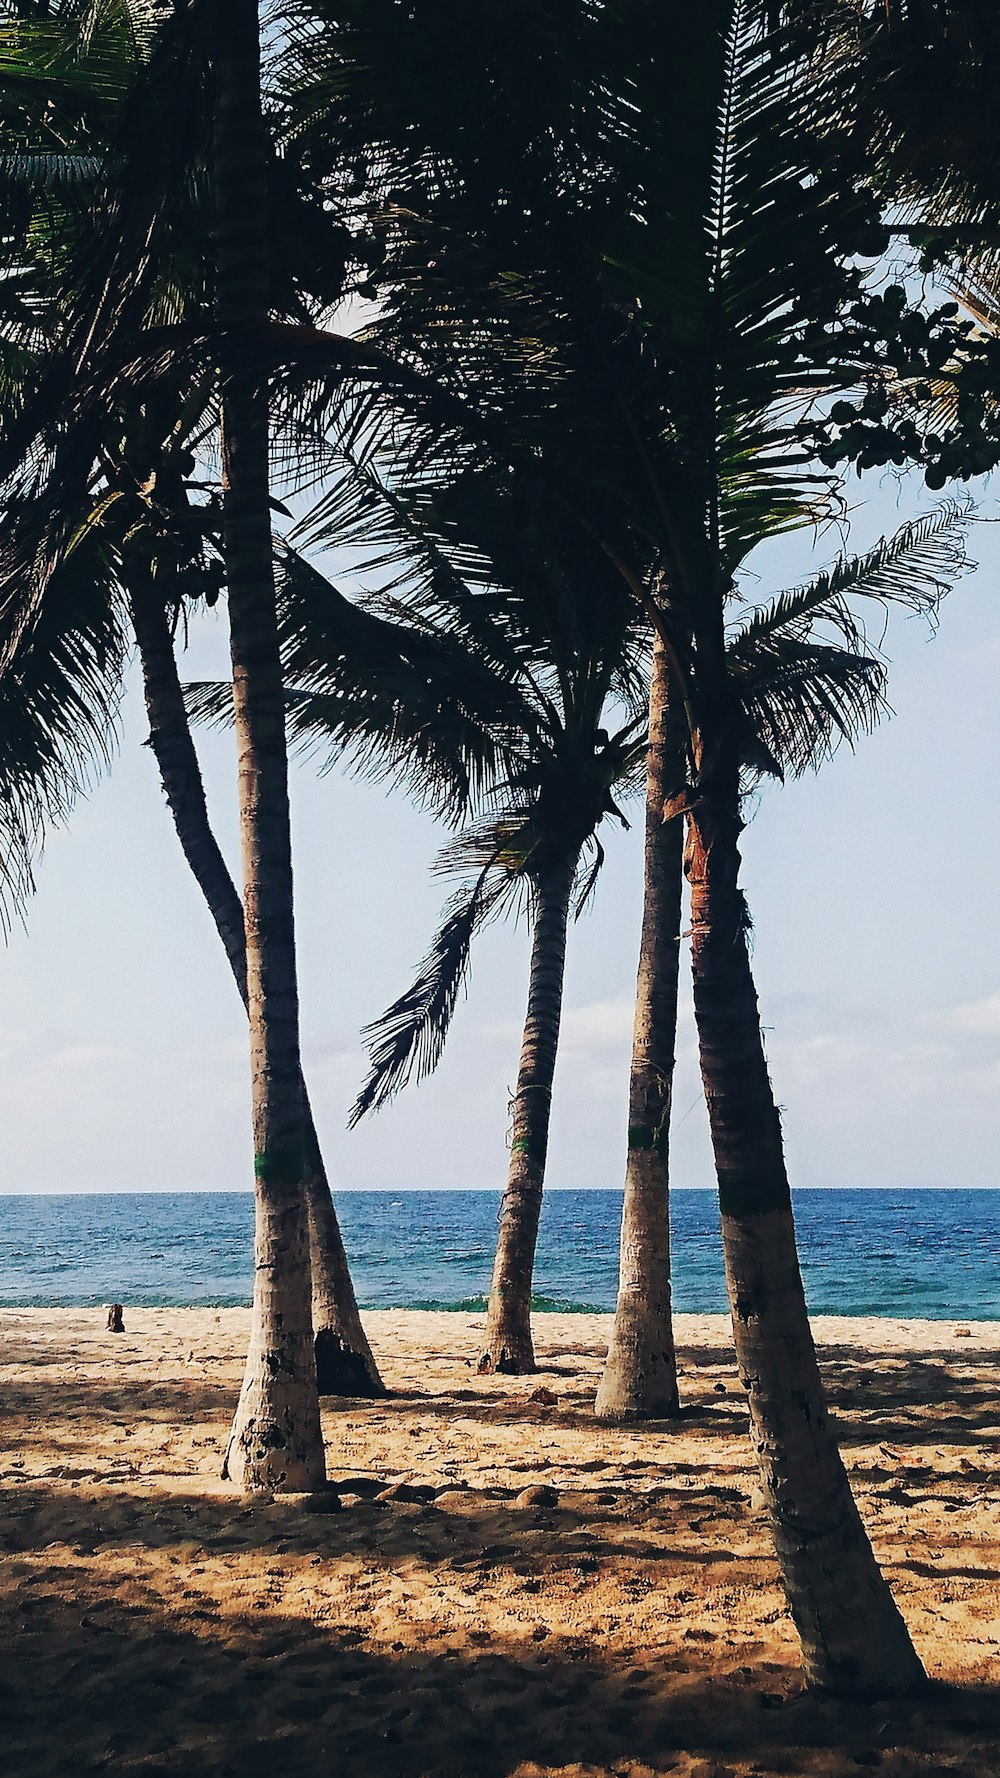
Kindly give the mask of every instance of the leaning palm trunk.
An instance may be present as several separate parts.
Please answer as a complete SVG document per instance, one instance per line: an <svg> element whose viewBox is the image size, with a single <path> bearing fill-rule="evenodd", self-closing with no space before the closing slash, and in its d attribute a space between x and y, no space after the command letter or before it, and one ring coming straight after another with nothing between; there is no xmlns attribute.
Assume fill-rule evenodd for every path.
<svg viewBox="0 0 1000 1778"><path fill-rule="evenodd" d="M862 1525L828 1416L799 1269L779 1118L766 1065L746 937L746 908L737 880L740 865L737 773L733 767L724 790L698 800L690 814L685 863L690 882L695 1012L719 1186L726 1274L740 1375L749 1408L752 1437L789 1606L801 1639L804 1665L809 1681L849 1695L903 1693L922 1685L924 1673Z"/></svg>
<svg viewBox="0 0 1000 1778"><path fill-rule="evenodd" d="M131 614L140 654L151 745L179 842L213 919L245 1007L247 1003L245 928L242 903L211 827L196 750L190 732L163 599L155 585L132 591ZM314 1342L320 1395L383 1396L385 1392L361 1322L349 1268L304 1082L302 1088L307 1168L306 1183L309 1222Z"/></svg>
<svg viewBox="0 0 1000 1778"><path fill-rule="evenodd" d="M306 1089L303 1082L303 1105L306 1165L305 1185L309 1226L312 1296L312 1315L318 1391L322 1395L382 1398L387 1394L363 1328L345 1250Z"/></svg>
<svg viewBox="0 0 1000 1778"><path fill-rule="evenodd" d="M245 369L249 332L267 322L266 153L260 98L259 33L256 0L215 0L215 68L217 84L214 155L217 249L217 303L221 343L223 537L228 586L234 707L237 742L255 1162L255 1271L250 1348L223 1472L244 1489L302 1490L322 1485L325 1469L311 1319L309 1233L304 1184L307 1175L300 1061L283 686L276 617L270 514L268 394L258 371Z"/></svg>
<svg viewBox="0 0 1000 1778"><path fill-rule="evenodd" d="M656 638L651 679L647 776L644 907L635 1009L629 1099L628 1152L621 1228L619 1290L608 1356L595 1404L596 1415L603 1420L639 1420L676 1415L679 1409L671 1304L668 1148L677 1020L683 839L681 820L664 820L664 805L684 783L684 728L670 710L668 661L660 637Z"/></svg>
<svg viewBox="0 0 1000 1778"><path fill-rule="evenodd" d="M489 1300L485 1348L479 1360L479 1371L526 1375L536 1369L531 1328L532 1274L541 1207L550 1120L552 1084L559 1039L569 907L577 854L539 873L535 886L535 910L528 1000L514 1104L511 1152L507 1182L501 1206L499 1232Z"/></svg>

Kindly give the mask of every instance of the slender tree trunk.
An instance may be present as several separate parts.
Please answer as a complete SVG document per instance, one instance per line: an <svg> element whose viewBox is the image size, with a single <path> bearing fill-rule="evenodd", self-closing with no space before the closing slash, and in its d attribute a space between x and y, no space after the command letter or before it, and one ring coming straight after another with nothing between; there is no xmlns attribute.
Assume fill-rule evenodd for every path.
<svg viewBox="0 0 1000 1778"><path fill-rule="evenodd" d="M248 1006L243 905L211 827L197 754L190 731L164 601L156 584L132 591L131 612L141 661L151 746L182 851L209 908L244 1005ZM319 1394L381 1397L386 1393L364 1332L305 1085L303 1081L312 1292L312 1311Z"/></svg>
<svg viewBox="0 0 1000 1778"><path fill-rule="evenodd" d="M739 884L738 774L733 767L720 790L696 803L690 818L685 863L690 882L695 1011L719 1185L726 1273L740 1375L749 1407L752 1437L790 1610L799 1633L808 1681L848 1695L905 1693L922 1685L924 1673L861 1522L828 1416L799 1269L779 1118L767 1069L746 937L747 913Z"/></svg>
<svg viewBox="0 0 1000 1778"><path fill-rule="evenodd" d="M501 1206L499 1232L489 1300L485 1348L479 1360L479 1371L526 1374L536 1370L531 1328L532 1274L541 1207L551 1108L551 1095L561 1016L569 906L577 854L540 874L537 884L528 1000L515 1097L511 1150L507 1182Z"/></svg>
<svg viewBox="0 0 1000 1778"><path fill-rule="evenodd" d="M628 1153L621 1228L619 1290L607 1362L594 1409L599 1419L631 1421L677 1415L679 1408L671 1306L668 1146L676 1036L682 879L683 823L679 817L664 821L664 804L684 785L684 726L670 710L668 661L660 637L656 637L651 678L646 802L644 907L634 1021L629 1100Z"/></svg>
<svg viewBox="0 0 1000 1778"><path fill-rule="evenodd" d="M216 215L217 312L221 331L223 538L227 573L238 767L255 1160L255 1273L251 1336L244 1381L229 1442L224 1473L243 1489L305 1490L323 1485L325 1469L311 1318L305 1141L302 1097L283 685L276 616L270 515L268 394L256 371L244 369L246 351L239 329L265 322L268 308L266 233L267 149L260 99L259 31L256 0L214 0L214 61L217 86L213 163Z"/></svg>
<svg viewBox="0 0 1000 1778"><path fill-rule="evenodd" d="M307 1173L305 1181L309 1222L312 1289L312 1314L319 1395L383 1398L388 1394L375 1362L361 1320L345 1250L309 1102L303 1084Z"/></svg>

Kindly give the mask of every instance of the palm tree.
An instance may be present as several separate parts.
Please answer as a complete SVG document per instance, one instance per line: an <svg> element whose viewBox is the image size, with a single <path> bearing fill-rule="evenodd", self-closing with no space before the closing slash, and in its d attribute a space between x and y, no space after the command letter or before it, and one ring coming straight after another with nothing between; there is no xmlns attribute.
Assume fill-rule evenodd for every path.
<svg viewBox="0 0 1000 1778"><path fill-rule="evenodd" d="M268 143L261 106L259 31L256 0L217 0L211 20L211 63L214 80L214 129L210 162L215 211L215 277L222 458L222 543L227 579L237 734L255 1162L255 1271L251 1337L245 1374L223 1470L241 1488L308 1489L323 1485L325 1470L310 1309L309 1235L304 1184L306 1170L281 673L275 621L270 519L268 393L257 372L244 366L243 335L268 317L267 181Z"/></svg>
<svg viewBox="0 0 1000 1778"><path fill-rule="evenodd" d="M690 502L685 512L672 507L685 605L665 625L691 711L688 792L674 804L686 821L685 868L691 891L691 956L700 1057L718 1180L726 1274L739 1368L776 1548L809 1677L844 1690L906 1691L922 1683L921 1666L861 1523L826 1410L797 1259L792 1209L777 1107L768 1071L747 944L748 911L740 886L742 712L725 644L724 616L733 572L749 541L745 497L770 504L766 463L782 452L789 489L802 471L776 405L809 382L807 341L794 321L795 307L835 301L827 313L832 321L844 291L834 296L835 275L820 292L812 256L822 243L821 194L816 190L751 222L744 197L769 175L787 178L803 147L795 132L800 93L795 74L743 8L728 9L718 73L718 116L702 200L706 217L697 276L709 302L710 323L696 329L698 359L690 388L675 411L684 450L679 468ZM676 297L661 284L663 324L676 327ZM773 374L787 346L795 346L798 366L789 376ZM826 272L844 271L844 259L826 249ZM831 379L828 340L816 367Z"/></svg>
<svg viewBox="0 0 1000 1778"><path fill-rule="evenodd" d="M671 702L665 651L660 643L655 651L650 700L644 916L638 978L630 1091L628 1162L623 1207L619 1293L609 1352L595 1406L599 1419L640 1420L674 1414L678 1407L671 1314L668 1140L676 1024L682 869L682 824L675 812L685 801L684 726ZM855 599L932 615L948 584L963 568L967 508L947 502L937 513L907 525L859 558L848 558L743 620L727 639L728 664L741 701L743 777L798 775L819 766L840 741L870 727L884 711L885 664L867 653L863 625L852 610Z"/></svg>
<svg viewBox="0 0 1000 1778"><path fill-rule="evenodd" d="M105 655L111 672L124 655L129 614L140 641L154 746L182 845L212 910L241 992L246 999L243 911L208 824L198 768L177 687L165 605L175 603L176 568L184 566L190 591L217 596L221 565L204 557L203 520L186 503L178 461L193 469L184 426L203 439L213 399L211 377L202 375L202 388L180 379L165 395L161 388L105 426L96 488L81 490L83 535L99 527L117 592L108 600L108 622L119 632L118 649ZM65 210L70 198L72 226L83 238L84 294L93 248L87 237L110 148L120 159L130 111L161 116L160 149L167 161L179 130L192 121L192 105L178 103L177 44L153 45L140 9L138 38L129 6L121 6L81 48L77 18L18 27L14 54L0 68L0 92L9 73L15 96L35 81L47 99L41 115L54 130L62 153L39 152L45 133L31 114L22 125L23 144L2 163L25 217L16 257L35 265L32 283L42 295L26 308L33 328L6 329L6 341L21 348L20 383L29 386L45 342L44 315L52 312L51 284L66 273ZM380 1394L384 1392L361 1325L340 1233L312 1122L307 1108L308 1193L316 1359L322 1392ZM181 185L185 199L153 269L149 302L154 312L184 286L185 298L196 313L204 287L204 271L190 261L201 188L196 178ZM92 678L87 687L95 733L101 733L118 692L110 683L99 690ZM75 136L101 153L67 153L67 107L72 105ZM204 161L202 136L196 126L184 143L184 155ZM18 671L27 684L45 665L21 657ZM284 270L282 299L295 305L294 282ZM67 87L55 112L51 107L56 76ZM128 95L136 75L151 91ZM200 73L195 56L195 74L187 86L198 93ZM66 571L59 567L54 582L67 584ZM62 206L53 219L54 189ZM155 205L156 191L141 201ZM210 567L215 577L198 582ZM66 646L75 647L71 625Z"/></svg>
<svg viewBox="0 0 1000 1778"><path fill-rule="evenodd" d="M423 644L406 677L393 665L390 701L380 706L381 733L365 710L365 739L383 770L418 767L418 788L432 760L443 796L439 811L453 819L473 808L475 818L442 852L437 869L462 878L414 983L368 1030L373 1067L352 1112L352 1123L438 1063L475 934L505 907L527 900L533 930L529 993L513 1107L511 1147L480 1368L522 1375L535 1369L530 1317L533 1263L539 1223L562 1001L567 928L575 893L578 912L593 887L603 857L597 828L638 781L645 715L644 626L605 558L552 521L517 509L500 482L479 476L435 505L427 473L415 488L379 478L377 453L362 464L345 464L341 482L303 529L318 538L368 545L367 577L392 583L367 602L390 609L402 647L409 636ZM283 650L293 733L336 754L358 744L357 660L344 646L340 597L299 557L286 550L282 578ZM226 720L224 687L192 687L189 702L194 713ZM410 736L422 733L422 749L414 755ZM439 652L450 643L447 678ZM475 794L469 795L468 772L477 774ZM468 763L456 782L453 761ZM364 601L352 621L364 622Z"/></svg>
<svg viewBox="0 0 1000 1778"><path fill-rule="evenodd" d="M524 747L514 773L490 787L495 814L446 849L438 867L473 866L473 881L453 899L416 982L369 1030L374 1066L355 1109L355 1117L401 1085L417 1052L424 1072L439 1058L473 934L520 886L526 890L532 931L527 1004L511 1111L510 1148L479 1371L521 1375L536 1370L531 1324L532 1280L546 1166L553 1086L562 1010L567 933L575 891L579 913L593 887L604 855L596 834L607 815L619 815L617 799L635 788L641 753L638 716L627 713L615 731L606 731L608 697L627 679L615 657L625 640L619 627L605 623L598 639L608 649L603 659L593 644L575 658L554 625L547 626L546 646L555 670L546 673L540 660L522 682ZM581 866L588 851L592 860L581 883Z"/></svg>
<svg viewBox="0 0 1000 1778"><path fill-rule="evenodd" d="M425 1073L439 1057L474 933L520 888L526 891L531 929L528 997L511 1113L510 1150L479 1371L521 1375L536 1370L531 1324L532 1280L545 1174L554 1075L562 1011L567 932L575 894L578 912L593 885L602 856L596 832L608 814L618 814L616 798L634 788L640 752L634 721L609 735L571 705L531 735L532 753L515 778L494 788L501 812L444 849L437 868L473 867L472 881L456 893L415 983L369 1030L375 1066L355 1109L355 1115L387 1097L387 1086L401 1084L416 1053ZM583 853L596 849L596 857L580 883Z"/></svg>
<svg viewBox="0 0 1000 1778"><path fill-rule="evenodd" d="M129 590L129 607L141 663L150 742L180 844L218 930L240 995L247 1006L246 946L243 905L210 825L198 760L188 722L176 664L173 636L161 576L130 573L126 564L124 579ZM383 1396L385 1391L363 1327L304 1081L302 1095L307 1163L306 1180L315 1360L320 1395Z"/></svg>
<svg viewBox="0 0 1000 1778"><path fill-rule="evenodd" d="M338 15L300 81L301 133L344 181L362 156L367 174L357 220L374 238L372 283L381 306L359 345L403 363L416 383L442 391L440 430L463 421L472 452L503 462L511 479L557 506L606 552L660 637L687 726L684 811L692 897L696 1018L717 1168L734 1333L775 1541L809 1679L850 1692L907 1690L922 1682L920 1664L864 1533L827 1417L795 1252L790 1194L748 957L739 870L742 716L724 633L734 576L750 550L836 498L837 480L815 458L829 399L878 377L889 342L915 331L914 375L967 356L966 338L944 310L926 317L868 294L861 259L882 249L880 217L852 131L813 128L809 62L768 24L776 9L744 0L716 0L701 8L568 4L540 30L530 7L503 31L415 1L404 10L378 3ZM421 417L430 436L438 422L428 396ZM343 359L329 400L343 403Z"/></svg>
<svg viewBox="0 0 1000 1778"><path fill-rule="evenodd" d="M686 731L683 714L670 694L670 667L661 636L655 636L649 695L644 843L644 894L629 1083L626 1172L620 1238L618 1295L608 1354L595 1402L596 1417L609 1421L671 1417L680 1411L672 1313L669 1199L669 1132L675 1052L681 933L682 825L664 814L684 780Z"/></svg>
<svg viewBox="0 0 1000 1778"><path fill-rule="evenodd" d="M920 1670L857 1519L825 1414L794 1256L790 1206L743 933L738 877L740 758L738 704L724 649L724 614L734 572L752 544L798 520L811 465L808 402L852 385L877 358L885 337L872 314L837 332L864 283L856 261L875 207L804 125L799 66L759 32L756 7L729 0L698 9L654 9L639 1L609 9L569 5L539 33L529 7L522 32L434 9L369 6L335 38L337 137L346 159L374 150L367 188L382 260L380 321L352 354L336 339L313 340L338 386L400 364L391 393L465 428L474 446L560 506L606 552L660 636L687 722L689 859L697 890L696 1001L711 1105L737 1336L782 1564L811 1676L850 1689L906 1689ZM762 1281L786 1318L771 1318L758 1342L739 1315ZM944 319L929 330L934 353L955 334ZM841 1535L836 1584L831 1584L831 1533ZM451 50L471 56L456 83ZM263 562L263 527L257 519L255 560Z"/></svg>
<svg viewBox="0 0 1000 1778"><path fill-rule="evenodd" d="M247 1371L227 1456L227 1472L244 1487L306 1488L323 1481L324 1462L311 1327L303 1112L299 1056L283 708L271 562L268 391L257 368L245 364L245 333L268 323L269 299L266 205L269 153L260 100L257 10L237 0L222 0L213 10L207 61L212 73L214 132L208 161L216 211L215 296L223 462L222 535L228 585L240 773L247 973L255 1130L256 1216L253 1330ZM187 17L168 25L140 85L160 98L166 128L156 139L158 177L142 179L135 158L136 93L129 96L131 130L116 145L105 241L91 239L91 260L54 350L47 354L32 400L6 443L8 471L28 462L12 492L23 524L8 546L6 667L14 670L49 581L72 536L74 519L90 488L111 394L123 398L121 377L92 390L102 353L119 362L127 339L143 367L158 354L143 338L163 302L162 263L152 246L165 209L176 216L176 192L162 177L165 165L187 172L204 142L179 143L182 89L172 77L190 44ZM23 477L34 474L49 498L34 516L25 504ZM35 471L31 451L41 436L51 453ZM197 108L205 82L192 84Z"/></svg>
<svg viewBox="0 0 1000 1778"><path fill-rule="evenodd" d="M212 506L191 507L184 496L183 479L164 453L157 474L128 470L124 455L51 581L45 604L52 618L18 657L18 679L5 682L8 730L24 738L0 766L0 783L9 809L20 810L31 792L38 814L19 842L8 846L12 902L21 906L31 878L31 857L49 820L63 818L90 781L86 762L110 759L118 686L129 652L129 627L139 648L152 749L180 844L217 927L241 997L246 1005L245 939L242 904L211 828L200 773L176 669L172 631L184 594L215 602L222 567L205 534L206 515L217 534ZM320 1393L379 1397L385 1392L361 1323L340 1230L303 1082L309 1164L307 1180L315 1353ZM80 659L81 686L62 700L78 727L71 737L61 723L58 748L40 737L38 766L21 749L40 713L34 710L32 686L50 670L44 655L55 647L66 660ZM100 613L100 643L93 628ZM73 756L61 764L60 749ZM14 716L18 697L24 712Z"/></svg>

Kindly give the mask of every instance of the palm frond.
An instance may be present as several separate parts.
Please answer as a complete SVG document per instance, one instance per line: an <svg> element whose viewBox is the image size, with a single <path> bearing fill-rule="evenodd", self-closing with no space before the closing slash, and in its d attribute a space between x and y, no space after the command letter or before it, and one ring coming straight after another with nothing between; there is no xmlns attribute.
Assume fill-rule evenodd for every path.
<svg viewBox="0 0 1000 1778"><path fill-rule="evenodd" d="M458 997L468 973L473 936L495 915L511 892L511 884L504 874L492 881L494 860L486 862L470 889L459 889L446 906L445 916L413 983L379 1018L363 1030L371 1062L370 1072L350 1112L348 1123L352 1128L371 1110L380 1108L413 1078L422 1079L435 1069L442 1053Z"/></svg>
<svg viewBox="0 0 1000 1778"><path fill-rule="evenodd" d="M514 762L524 755L535 714L501 664L480 659L456 636L413 623L389 621L350 601L302 554L281 541L276 546L279 631L286 678L289 736L308 754L320 753L324 770L341 761L364 779L403 785L441 818L455 821L512 771ZM188 709L193 718L227 726L232 720L231 690L227 685L187 686Z"/></svg>
<svg viewBox="0 0 1000 1778"><path fill-rule="evenodd" d="M51 188L80 187L90 188L103 169L102 157L92 154L47 151L0 153L0 183L9 183L29 188L34 191Z"/></svg>
<svg viewBox="0 0 1000 1778"><path fill-rule="evenodd" d="M757 648L769 638L780 635L805 639L818 623L833 627L849 649L864 646L864 620L850 607L852 599L901 608L931 620L953 583L969 566L965 543L973 514L969 503L950 499L931 512L906 523L890 539L882 539L864 554L840 557L835 564L804 585L782 593L729 633L728 652L733 664L750 663Z"/></svg>
<svg viewBox="0 0 1000 1778"><path fill-rule="evenodd" d="M901 608L933 621L942 598L967 566L966 537L972 515L968 503L948 500L933 512L911 521L861 555L841 558L812 581L778 596L729 635L726 664L741 706L741 752L747 774L798 775L826 759L838 744L870 730L886 712L886 661L868 651L864 614L854 603Z"/></svg>
<svg viewBox="0 0 1000 1778"><path fill-rule="evenodd" d="M5 927L21 911L34 886L34 870L48 827L65 822L75 804L109 760L115 742L126 644L113 561L101 537L94 535L81 538L51 579L46 600L32 629L8 649L0 676L0 923Z"/></svg>
<svg viewBox="0 0 1000 1778"><path fill-rule="evenodd" d="M573 917L578 921L595 894L599 877L606 860L605 850L595 833L589 845L593 855L582 881L576 889L573 904Z"/></svg>
<svg viewBox="0 0 1000 1778"><path fill-rule="evenodd" d="M835 644L805 641L778 631L760 642L751 665L744 665L734 673L740 701L740 751L745 776L750 782L763 775L786 778L818 767L844 739L851 744L862 734L870 731L888 710L886 699L887 666L881 659Z"/></svg>

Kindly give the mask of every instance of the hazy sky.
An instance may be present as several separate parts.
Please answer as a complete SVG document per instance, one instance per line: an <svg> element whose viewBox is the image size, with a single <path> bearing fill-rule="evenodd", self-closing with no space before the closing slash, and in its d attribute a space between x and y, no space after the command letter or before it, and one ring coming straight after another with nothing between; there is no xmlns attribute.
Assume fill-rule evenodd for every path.
<svg viewBox="0 0 1000 1778"><path fill-rule="evenodd" d="M887 635L894 717L852 755L846 748L814 779L762 792L745 839L744 879L755 924L754 955L773 1077L784 1115L793 1182L802 1186L996 1185L1000 1115L1000 939L998 935L1000 716L1000 535L986 523L974 527L970 546L981 567L957 585L933 640L920 621L895 618ZM118 763L64 830L50 837L26 925L0 954L0 1191L238 1189L251 1184L245 1029L218 941L178 850L148 748L140 693L133 676ZM356 1187L500 1186L504 1174L508 1091L515 1077L528 948L524 929L493 929L480 940L471 987L438 1074L348 1136L343 1119L365 1068L357 1030L407 984L430 934L442 894L426 870L441 835L400 796L296 766L293 794L305 1058L333 1183ZM549 1181L559 1187L621 1184L631 999L640 906L641 808L631 832L604 831L609 859L594 904L571 933L564 1039L556 1086ZM675 1184L708 1185L713 1178L686 992L675 1103ZM202 735L200 745L220 837L234 860L234 782L230 738ZM855 541L898 524L913 502L874 480L864 486ZM226 671L224 616L204 621L181 669L192 678ZM802 542L771 557L761 592L801 577L809 555ZM816 547L816 565L836 555L838 538L830 533ZM979 512L992 518L996 499L986 492Z"/></svg>

